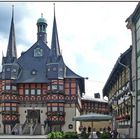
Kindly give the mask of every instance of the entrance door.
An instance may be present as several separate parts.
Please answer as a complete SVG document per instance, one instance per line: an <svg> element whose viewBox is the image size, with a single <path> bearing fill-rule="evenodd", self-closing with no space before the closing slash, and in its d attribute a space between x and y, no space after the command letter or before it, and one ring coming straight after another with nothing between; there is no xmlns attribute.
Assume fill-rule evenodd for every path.
<svg viewBox="0 0 140 140"><path fill-rule="evenodd" d="M27 119L29 123L40 123L40 110L27 110Z"/></svg>

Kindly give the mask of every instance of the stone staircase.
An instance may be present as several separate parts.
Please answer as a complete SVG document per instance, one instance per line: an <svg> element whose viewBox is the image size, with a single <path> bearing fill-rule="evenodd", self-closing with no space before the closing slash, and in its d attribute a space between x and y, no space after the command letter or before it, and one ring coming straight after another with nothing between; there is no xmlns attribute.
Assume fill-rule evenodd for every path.
<svg viewBox="0 0 140 140"><path fill-rule="evenodd" d="M18 135L18 134L23 135L41 135L42 133L42 125L39 123L30 123L27 121L25 121L23 125L18 123L19 124L17 124L13 127L12 132L13 132Z"/></svg>
<svg viewBox="0 0 140 140"><path fill-rule="evenodd" d="M11 132L15 132L13 133L19 134L20 126L20 124L18 122L13 128Z"/></svg>
<svg viewBox="0 0 140 140"><path fill-rule="evenodd" d="M33 135L41 135L41 124L37 123L36 125L35 123L35 126L33 130Z"/></svg>
<svg viewBox="0 0 140 140"><path fill-rule="evenodd" d="M48 124L45 125L44 134L48 134Z"/></svg>
<svg viewBox="0 0 140 140"><path fill-rule="evenodd" d="M23 128L22 129L22 134L25 135L29 135L30 133L30 123L26 123L25 121Z"/></svg>

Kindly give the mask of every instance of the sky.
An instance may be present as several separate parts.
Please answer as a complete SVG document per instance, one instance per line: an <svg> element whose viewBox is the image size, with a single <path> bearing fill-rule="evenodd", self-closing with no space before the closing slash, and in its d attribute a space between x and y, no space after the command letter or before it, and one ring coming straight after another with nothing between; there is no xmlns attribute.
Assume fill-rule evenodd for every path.
<svg viewBox="0 0 140 140"><path fill-rule="evenodd" d="M88 77L88 80L85 80L85 95L90 97L94 96L94 93L100 93L102 98L102 90L113 68L113 67L121 53L125 52L129 48L132 43L131 35L131 31L126 28L126 24L125 20L130 16L136 7L139 2L55 2L55 11L58 33L60 47L64 60L65 64L77 74L84 77ZM16 45L17 49L18 57L20 57L21 52L28 50L37 40L37 19L41 17L41 13L43 13L43 17L46 18L48 26L47 27L47 35L48 45L50 48L52 33L52 29L54 13L54 7L53 2L0 2L0 64L2 59L2 51L5 57L7 48L8 42L11 19L12 12L12 6L14 3L14 16L16 39ZM1 65L0 70L1 72Z"/></svg>

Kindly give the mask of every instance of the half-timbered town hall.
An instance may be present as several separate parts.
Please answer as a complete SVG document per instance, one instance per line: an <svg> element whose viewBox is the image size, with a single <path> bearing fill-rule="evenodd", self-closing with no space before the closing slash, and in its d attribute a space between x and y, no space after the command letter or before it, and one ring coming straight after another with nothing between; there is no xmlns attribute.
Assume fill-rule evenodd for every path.
<svg viewBox="0 0 140 140"><path fill-rule="evenodd" d="M51 46L46 45L49 40L47 40L47 22L43 15L37 21L37 39L35 43L25 52L21 53L21 57L17 58L17 52L15 35L14 22L14 16L12 10L12 15L10 31L8 44L6 56L2 56L2 71L0 74L0 103L1 109L0 120L0 129L1 133L10 134L14 128L21 132L23 134L33 133L31 134L43 133L56 130L58 131L62 130L63 131L76 131L77 122L71 121L74 116L80 115L81 101L81 96L85 91L84 86L84 78L78 75L74 72L64 63L62 53L61 55L60 49L56 22L55 11L54 12L54 18L53 22L52 35Z"/></svg>
<svg viewBox="0 0 140 140"><path fill-rule="evenodd" d="M55 12L54 8L54 15L52 31L52 37L51 41L47 39L47 21L42 15L37 21L37 39L35 43L24 52L22 52L20 57L17 57L16 36L14 25L14 8L12 11L11 24L7 49L7 52L5 56L2 56L2 70L0 73L0 134L12 134L13 132L22 135L40 135L47 134L52 131L65 131L63 132L72 131L79 132L79 129L82 125L88 127L89 123L83 123L79 121L74 121L73 118L79 116L83 114L92 113L108 114L108 103L94 100L89 100L81 98L85 92L85 78L78 75L68 67L64 62L63 57L60 51L58 35ZM107 125L105 123L100 125L98 124L98 129ZM47 42L51 42L51 46L48 46Z"/></svg>

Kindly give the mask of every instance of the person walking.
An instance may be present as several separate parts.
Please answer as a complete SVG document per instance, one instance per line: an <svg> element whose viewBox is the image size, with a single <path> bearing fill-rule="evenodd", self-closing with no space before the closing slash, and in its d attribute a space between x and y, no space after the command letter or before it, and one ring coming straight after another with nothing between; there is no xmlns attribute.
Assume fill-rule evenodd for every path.
<svg viewBox="0 0 140 140"><path fill-rule="evenodd" d="M112 138L116 139L118 135L118 133L116 129L114 130L113 130L111 134L112 136Z"/></svg>

